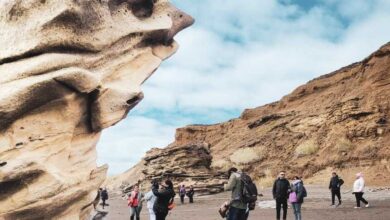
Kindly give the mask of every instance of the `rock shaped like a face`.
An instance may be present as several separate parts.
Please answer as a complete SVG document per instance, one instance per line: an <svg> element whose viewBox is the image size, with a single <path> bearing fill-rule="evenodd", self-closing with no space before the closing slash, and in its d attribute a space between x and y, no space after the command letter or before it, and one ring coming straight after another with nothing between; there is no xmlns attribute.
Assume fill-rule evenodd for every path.
<svg viewBox="0 0 390 220"><path fill-rule="evenodd" d="M16 119L31 110L60 97L63 94L47 93L48 89L53 89L57 87L65 87L80 93L92 94L89 101L91 106L91 126L93 130L97 131L110 126L124 118L129 110L143 98L140 85L156 70L162 60L170 56L178 48L173 38L177 32L192 24L192 18L175 8L167 0L84 0L80 1L66 0L62 1L50 0L5 0L0 2L0 46L0 128L5 128Z"/></svg>
<svg viewBox="0 0 390 220"><path fill-rule="evenodd" d="M71 219L86 218L90 210L98 188L105 179L107 167L96 167L96 146L101 130L113 125L124 118L127 114L143 97L140 86L158 67L162 61L174 53L178 46L172 38L180 31L193 23L193 19L173 6L166 0L1 0L0 5L0 182L0 218L13 219L51 219L56 218Z"/></svg>

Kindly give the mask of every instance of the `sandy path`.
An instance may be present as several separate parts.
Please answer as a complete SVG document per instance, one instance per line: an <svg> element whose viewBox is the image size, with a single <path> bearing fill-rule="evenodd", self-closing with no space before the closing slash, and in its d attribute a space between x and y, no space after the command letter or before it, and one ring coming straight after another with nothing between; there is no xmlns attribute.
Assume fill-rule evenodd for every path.
<svg viewBox="0 0 390 220"><path fill-rule="evenodd" d="M353 195L349 192L342 194L343 200L343 204L337 208L333 208L329 206L330 202L330 196L327 189L319 186L306 186L308 193L308 197L303 205L302 210L303 219L316 220L390 220L390 191L366 192L365 197L370 202L371 208L354 209L355 204ZM167 220L220 220L222 219L217 212L219 206L229 197L229 193L221 193L221 194L196 198L194 204L188 204L188 199L184 205L178 204L174 210L168 216ZM270 189L266 189L261 192L265 195L260 199L259 206L253 211L250 214L249 220L269 220L276 219L275 214L274 203L272 199ZM105 217L99 216L95 217L96 220L101 219L119 220L126 219L130 219L130 214L125 201L118 196L112 196L108 203L111 205L104 210ZM148 215L145 205L141 215L141 219L148 220ZM288 219L294 219L292 209L288 209ZM175 202L179 202L177 198Z"/></svg>

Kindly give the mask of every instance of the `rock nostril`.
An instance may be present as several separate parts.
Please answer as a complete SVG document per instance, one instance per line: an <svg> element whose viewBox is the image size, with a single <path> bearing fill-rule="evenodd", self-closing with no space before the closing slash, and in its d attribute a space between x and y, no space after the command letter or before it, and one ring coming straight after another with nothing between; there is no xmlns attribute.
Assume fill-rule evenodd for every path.
<svg viewBox="0 0 390 220"><path fill-rule="evenodd" d="M152 0L138 0L136 1L132 0L135 2L133 3L132 3L130 7L132 12L136 17L141 18L145 18L150 17L153 13L154 5L154 1Z"/></svg>
<svg viewBox="0 0 390 220"><path fill-rule="evenodd" d="M136 95L130 99L126 101L127 104L131 106L133 106L140 102L143 98L143 93L140 93Z"/></svg>
<svg viewBox="0 0 390 220"><path fill-rule="evenodd" d="M7 162L3 161L0 161L0 167L7 165Z"/></svg>
<svg viewBox="0 0 390 220"><path fill-rule="evenodd" d="M125 102L129 105L131 105L139 101L139 98L138 97L134 97L130 99Z"/></svg>

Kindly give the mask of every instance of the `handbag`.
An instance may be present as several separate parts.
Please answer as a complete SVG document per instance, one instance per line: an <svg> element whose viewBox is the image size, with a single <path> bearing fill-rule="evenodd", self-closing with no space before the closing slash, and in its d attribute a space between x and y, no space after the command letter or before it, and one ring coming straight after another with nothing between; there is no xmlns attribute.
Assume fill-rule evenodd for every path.
<svg viewBox="0 0 390 220"><path fill-rule="evenodd" d="M174 198L172 198L168 204L168 209L169 211L175 208Z"/></svg>
<svg viewBox="0 0 390 220"><path fill-rule="evenodd" d="M224 202L223 205L222 204L218 211L222 218L226 218L227 214L228 211L230 207L229 202Z"/></svg>

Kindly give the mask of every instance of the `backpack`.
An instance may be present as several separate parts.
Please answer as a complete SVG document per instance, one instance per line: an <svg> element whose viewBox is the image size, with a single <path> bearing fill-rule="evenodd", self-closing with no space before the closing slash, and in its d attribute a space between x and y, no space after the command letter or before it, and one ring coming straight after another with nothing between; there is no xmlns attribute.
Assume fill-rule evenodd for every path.
<svg viewBox="0 0 390 220"><path fill-rule="evenodd" d="M344 184L344 180L343 179L339 179L339 186L342 186Z"/></svg>
<svg viewBox="0 0 390 220"><path fill-rule="evenodd" d="M257 197L258 193L256 185L253 182L250 176L244 173L241 173L241 177L240 178L242 187L241 198L242 202L249 205L248 206L249 210L254 210L256 205Z"/></svg>
<svg viewBox="0 0 390 220"><path fill-rule="evenodd" d="M307 193L306 189L302 184L302 194L303 198L307 197Z"/></svg>

